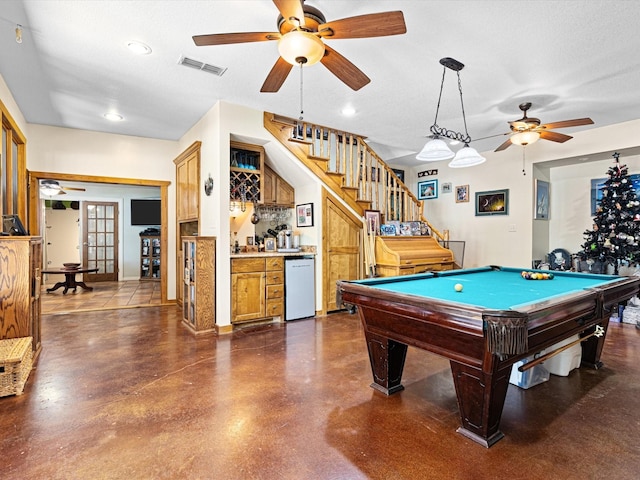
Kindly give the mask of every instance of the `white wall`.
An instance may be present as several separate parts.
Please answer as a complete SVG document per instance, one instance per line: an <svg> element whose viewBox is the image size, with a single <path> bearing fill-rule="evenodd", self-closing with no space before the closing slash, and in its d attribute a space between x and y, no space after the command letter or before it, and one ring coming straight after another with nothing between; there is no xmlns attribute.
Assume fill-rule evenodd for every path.
<svg viewBox="0 0 640 480"><path fill-rule="evenodd" d="M201 175L204 179L210 172L214 180L214 186L211 196L206 196L201 188L200 195L200 235L217 237L216 250L216 323L221 327L230 325L231 314L230 307L231 276L230 271L230 236L231 232L229 216L230 141L232 137L242 142L263 145L268 151L276 141L263 125L263 112L224 102L219 102L179 140L180 152L187 148L195 141L201 141ZM296 188L296 203L299 198L305 198L304 203L312 202L317 212L320 207L319 188L314 193L307 189L299 189L300 182L293 182L286 173L283 177ZM318 245L322 239L306 233L301 242ZM238 227L240 239L242 235L246 236L246 230ZM292 161L291 168L301 169ZM250 214L246 212L244 216L245 222Z"/></svg>
<svg viewBox="0 0 640 480"><path fill-rule="evenodd" d="M574 133L574 139L562 144L546 141L540 141L526 148L523 174L523 148L514 146L502 152L483 152L488 161L475 167L452 169L447 166L447 162L427 162L406 172L407 184L417 195L418 172L429 169L439 169L437 177L441 189L442 183L451 182L454 190L456 185L470 185L470 201L466 203L455 203L454 193L440 194L437 199L425 200L425 217L440 231L449 229L451 240L466 241L464 267L473 267L491 264L528 268L533 259L539 259L541 254L556 248L565 248L572 252L580 246L583 231L592 225L587 205L591 178L604 178L614 152L636 152L640 144L640 120L630 122ZM489 217L475 216L475 193L481 191L495 190L509 188L509 214ZM534 181L536 177L551 180L551 200L550 221L533 220L534 196ZM640 167L636 159L620 158L630 163L630 173L636 173ZM559 167L561 163L574 165L574 167ZM576 180L570 180L571 175L577 176ZM547 238L543 237L548 228Z"/></svg>
<svg viewBox="0 0 640 480"><path fill-rule="evenodd" d="M180 152L178 142L160 140L30 124L27 145L27 169L36 171L110 177L169 181L168 200L167 276L167 299L175 299L175 251L175 166L172 161ZM104 200L124 202L124 197L108 195ZM125 212L125 204L121 203L120 213ZM66 195L64 200L71 200L72 195Z"/></svg>
<svg viewBox="0 0 640 480"><path fill-rule="evenodd" d="M593 218L591 211L591 180L607 178L607 171L614 163L613 157L609 160L559 167L551 169L550 184L551 188L550 197L549 245L550 249L563 248L572 253L577 253L584 241L583 234L585 230L592 230ZM640 156L635 155L626 157L620 156L620 163L628 166L629 175L640 173Z"/></svg>

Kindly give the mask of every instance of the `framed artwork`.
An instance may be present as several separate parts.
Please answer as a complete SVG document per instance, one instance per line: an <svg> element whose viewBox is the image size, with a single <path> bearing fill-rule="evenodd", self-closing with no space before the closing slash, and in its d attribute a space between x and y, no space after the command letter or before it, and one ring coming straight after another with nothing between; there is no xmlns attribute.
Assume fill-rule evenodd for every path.
<svg viewBox="0 0 640 480"><path fill-rule="evenodd" d="M254 237L252 236L247 236L246 239L246 245L251 246L254 244Z"/></svg>
<svg viewBox="0 0 640 480"><path fill-rule="evenodd" d="M449 182L442 184L441 191L443 194L452 192L452 184Z"/></svg>
<svg viewBox="0 0 640 480"><path fill-rule="evenodd" d="M385 236L395 236L397 232L396 231L396 226L392 224L384 224L380 226L380 235Z"/></svg>
<svg viewBox="0 0 640 480"><path fill-rule="evenodd" d="M397 176L400 181L404 183L405 179L405 171L400 169L392 169L393 173Z"/></svg>
<svg viewBox="0 0 640 480"><path fill-rule="evenodd" d="M469 185L461 185L455 187L455 194L456 200L455 198L456 203L470 202L469 201Z"/></svg>
<svg viewBox="0 0 640 480"><path fill-rule="evenodd" d="M364 213L365 222L367 223L367 232L373 232L376 234L380 234L381 219L381 215L380 211L376 210L365 210Z"/></svg>
<svg viewBox="0 0 640 480"><path fill-rule="evenodd" d="M296 211L297 227L309 227L313 226L313 206L312 202L307 204L296 205Z"/></svg>
<svg viewBox="0 0 640 480"><path fill-rule="evenodd" d="M276 251L276 243L275 238L267 238L264 240L265 246L265 251L272 251L270 252Z"/></svg>
<svg viewBox="0 0 640 480"><path fill-rule="evenodd" d="M549 220L549 183L535 178L535 204L534 219L539 220Z"/></svg>
<svg viewBox="0 0 640 480"><path fill-rule="evenodd" d="M480 192L476 192L475 197L475 215L478 216L504 215L508 215L508 197L509 189L502 189L504 190L499 190Z"/></svg>
<svg viewBox="0 0 640 480"><path fill-rule="evenodd" d="M438 179L423 181L418 183L418 199L422 200L425 199L433 199L438 198Z"/></svg>

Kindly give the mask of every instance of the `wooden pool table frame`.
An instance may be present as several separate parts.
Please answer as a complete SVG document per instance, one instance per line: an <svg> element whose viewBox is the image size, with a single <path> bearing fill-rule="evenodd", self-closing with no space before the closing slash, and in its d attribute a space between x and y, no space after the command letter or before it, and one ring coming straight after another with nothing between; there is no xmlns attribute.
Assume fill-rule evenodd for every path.
<svg viewBox="0 0 640 480"><path fill-rule="evenodd" d="M611 313L616 310L619 303L627 300L638 293L640 277L621 277L615 281L601 286L567 294L515 310L491 310L375 288L375 284L346 281L337 281L337 292L339 303L356 306L365 334L374 381L370 386L387 395L403 390L401 379L408 346L414 346L449 358L456 392L461 422L458 432L488 448L505 436L499 427L513 363L577 334L587 336L600 324L606 331ZM528 346L525 352L513 355L500 355L490 352L485 334L487 317L515 317L526 320ZM601 368L600 357L604 343L604 335L600 337L592 336L583 342L582 366ZM397 277L396 281L420 277L420 275ZM423 275L438 276L437 272ZM493 265L487 268L502 269Z"/></svg>

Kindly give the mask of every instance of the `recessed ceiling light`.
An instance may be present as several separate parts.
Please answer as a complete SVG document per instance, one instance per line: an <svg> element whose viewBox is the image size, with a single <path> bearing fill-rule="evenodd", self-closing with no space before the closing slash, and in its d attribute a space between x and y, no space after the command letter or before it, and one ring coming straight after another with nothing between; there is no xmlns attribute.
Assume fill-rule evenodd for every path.
<svg viewBox="0 0 640 480"><path fill-rule="evenodd" d="M354 116L356 112L355 108L351 106L345 106L341 111L342 115L347 116L347 117Z"/></svg>
<svg viewBox="0 0 640 480"><path fill-rule="evenodd" d="M151 48L147 45L141 42L137 41L129 41L127 44L127 48L133 53L137 55L146 55L152 52Z"/></svg>
<svg viewBox="0 0 640 480"><path fill-rule="evenodd" d="M108 120L111 121L121 121L123 120L123 116L116 113L106 113L102 116Z"/></svg>

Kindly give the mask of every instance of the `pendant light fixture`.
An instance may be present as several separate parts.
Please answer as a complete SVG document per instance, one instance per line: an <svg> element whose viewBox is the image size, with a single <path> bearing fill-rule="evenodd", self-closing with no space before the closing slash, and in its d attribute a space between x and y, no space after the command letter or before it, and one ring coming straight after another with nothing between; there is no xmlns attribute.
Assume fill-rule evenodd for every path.
<svg viewBox="0 0 640 480"><path fill-rule="evenodd" d="M458 168L479 165L487 160L476 152L478 151L468 146L471 140L467 130L466 119L464 108L460 75L460 71L465 66L460 62L450 57L440 58L440 64L443 65L443 74L441 84L439 97L434 122L430 129L432 139L426 144L422 150L416 157L417 160L426 161L437 161L453 159L448 165L452 168ZM458 79L458 86L460 95L462 114L465 130L464 134L438 126L437 120L447 68L456 71ZM444 137L464 143L464 145L455 155L441 137Z"/></svg>

